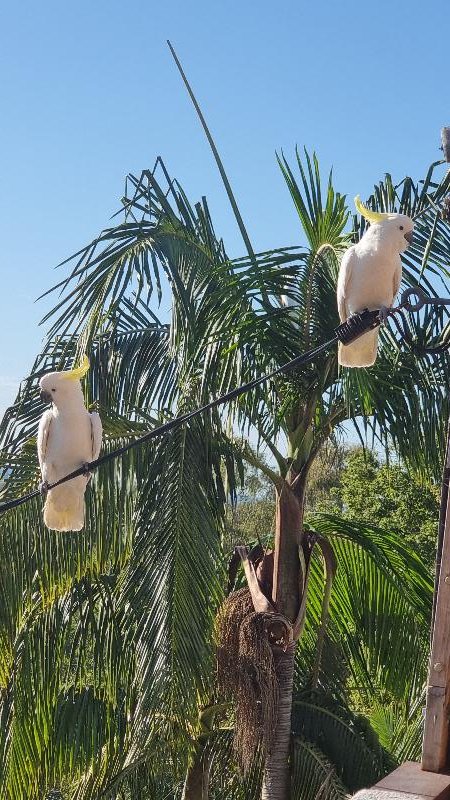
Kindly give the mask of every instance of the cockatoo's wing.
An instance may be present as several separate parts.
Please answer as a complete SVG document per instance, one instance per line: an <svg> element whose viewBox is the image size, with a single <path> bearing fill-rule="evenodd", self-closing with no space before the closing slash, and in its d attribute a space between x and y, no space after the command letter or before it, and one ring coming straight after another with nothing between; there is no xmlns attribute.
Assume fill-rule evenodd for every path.
<svg viewBox="0 0 450 800"><path fill-rule="evenodd" d="M37 441L38 458L41 471L42 472L44 467L49 434L53 416L52 410L47 410L42 416L39 423Z"/></svg>
<svg viewBox="0 0 450 800"><path fill-rule="evenodd" d="M346 300L349 288L354 263L357 258L353 247L350 247L345 253L342 259L339 272L337 287L337 296L338 310L341 322L344 322L350 315Z"/></svg>
<svg viewBox="0 0 450 800"><path fill-rule="evenodd" d="M100 453L102 442L102 425L100 417L97 412L90 413L91 423L91 430L92 452L92 460L96 460Z"/></svg>
<svg viewBox="0 0 450 800"><path fill-rule="evenodd" d="M402 267L401 260L394 274L393 285L393 295L392 302L393 302L397 294L400 287L402 276Z"/></svg>

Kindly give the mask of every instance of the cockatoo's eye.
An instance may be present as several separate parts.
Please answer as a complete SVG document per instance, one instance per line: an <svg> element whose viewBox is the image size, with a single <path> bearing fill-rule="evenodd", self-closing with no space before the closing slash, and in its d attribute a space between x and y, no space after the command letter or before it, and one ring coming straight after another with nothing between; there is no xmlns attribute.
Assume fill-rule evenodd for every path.
<svg viewBox="0 0 450 800"><path fill-rule="evenodd" d="M400 225L402 226L399 226L399 229L402 230L404 229L404 226Z"/></svg>
<svg viewBox="0 0 450 800"><path fill-rule="evenodd" d="M53 388L51 390L53 393L57 391L55 390L57 389Z"/></svg>

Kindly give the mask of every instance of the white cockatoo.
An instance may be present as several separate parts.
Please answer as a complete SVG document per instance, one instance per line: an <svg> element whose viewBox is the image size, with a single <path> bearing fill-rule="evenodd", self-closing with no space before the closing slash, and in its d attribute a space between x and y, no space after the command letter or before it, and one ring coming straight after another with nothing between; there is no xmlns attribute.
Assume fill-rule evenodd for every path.
<svg viewBox="0 0 450 800"><path fill-rule="evenodd" d="M337 299L339 315L342 323L353 314L362 312L366 308L373 310L380 309L380 318L384 322L400 286L402 274L402 267L400 255L412 241L414 223L411 218L402 214L376 212L364 207L358 195L355 199L355 205L358 211L370 224L359 242L344 253L340 267L337 288ZM339 344L338 359L341 365L349 367L369 367L376 361L378 338L378 328L364 334L349 345Z"/></svg>
<svg viewBox="0 0 450 800"><path fill-rule="evenodd" d="M71 472L93 460L97 459L100 452L102 440L102 425L98 413L89 413L85 406L80 380L89 369L89 361L86 355L80 367L67 371L53 372L43 376L40 381L41 397L44 401L52 403L52 408L44 413L39 424L37 444L42 480L41 490L45 497L44 514L44 523L48 528L59 531L80 531L84 525L84 493L90 477L88 472L48 491L48 486Z"/></svg>

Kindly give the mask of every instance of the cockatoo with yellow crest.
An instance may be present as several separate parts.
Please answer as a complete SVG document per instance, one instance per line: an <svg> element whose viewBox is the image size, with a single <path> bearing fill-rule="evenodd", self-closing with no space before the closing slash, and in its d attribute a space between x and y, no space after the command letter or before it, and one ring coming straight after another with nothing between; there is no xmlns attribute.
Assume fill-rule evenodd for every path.
<svg viewBox="0 0 450 800"><path fill-rule="evenodd" d="M81 366L68 371L53 372L43 376L40 381L41 399L52 404L52 408L44 413L39 424L37 446L42 479L41 491L45 497L44 514L44 523L48 528L59 531L80 531L84 525L84 493L90 477L89 472L49 490L48 486L80 467L97 458L100 452L102 440L102 424L97 412L90 413L86 409L80 381L89 370L89 359L85 356Z"/></svg>
<svg viewBox="0 0 450 800"><path fill-rule="evenodd" d="M391 306L400 286L402 274L402 267L400 255L412 241L414 223L411 218L402 214L376 212L364 207L358 195L355 199L355 205L358 211L370 224L359 242L344 253L340 267L337 288L337 299L339 315L342 323L353 314L362 312L366 307L370 310L380 310L381 322L386 320L388 310ZM341 365L349 367L369 367L376 361L378 338L378 329L368 331L349 345L339 344L338 359Z"/></svg>

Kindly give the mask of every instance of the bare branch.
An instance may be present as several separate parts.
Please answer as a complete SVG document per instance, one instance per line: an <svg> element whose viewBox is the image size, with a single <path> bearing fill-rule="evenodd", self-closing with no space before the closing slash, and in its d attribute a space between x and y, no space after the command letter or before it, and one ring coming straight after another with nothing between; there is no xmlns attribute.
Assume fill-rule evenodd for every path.
<svg viewBox="0 0 450 800"><path fill-rule="evenodd" d="M241 440L241 442L234 440L235 447L239 450L240 454L245 461L249 464L262 472L277 488L281 488L285 483L283 476L273 470L261 459L257 455L251 447L247 440Z"/></svg>

